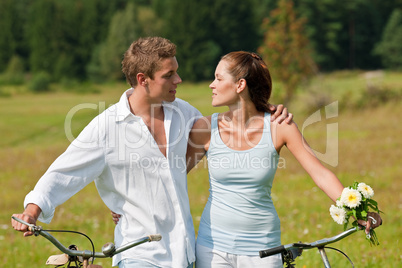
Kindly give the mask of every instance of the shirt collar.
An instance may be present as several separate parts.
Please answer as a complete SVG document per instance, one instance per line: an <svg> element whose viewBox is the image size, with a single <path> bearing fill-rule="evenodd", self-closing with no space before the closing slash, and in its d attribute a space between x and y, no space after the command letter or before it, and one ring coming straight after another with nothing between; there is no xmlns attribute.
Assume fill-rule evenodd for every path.
<svg viewBox="0 0 402 268"><path fill-rule="evenodd" d="M131 116L135 121L140 121L141 117L135 115L131 112L129 103L128 98L130 97L134 90L134 88L130 88L123 93L118 103L117 102L117 107L116 122L124 121L127 117ZM174 102L163 102L162 104L164 108L165 109L174 110L172 106L178 107L178 105L176 101L172 101Z"/></svg>
<svg viewBox="0 0 402 268"><path fill-rule="evenodd" d="M129 104L128 100L129 96L133 93L134 89L135 88L130 88L123 93L117 105L116 121L118 122L123 121L129 116L133 116L135 120L139 120L141 118L137 116L136 116L131 113Z"/></svg>

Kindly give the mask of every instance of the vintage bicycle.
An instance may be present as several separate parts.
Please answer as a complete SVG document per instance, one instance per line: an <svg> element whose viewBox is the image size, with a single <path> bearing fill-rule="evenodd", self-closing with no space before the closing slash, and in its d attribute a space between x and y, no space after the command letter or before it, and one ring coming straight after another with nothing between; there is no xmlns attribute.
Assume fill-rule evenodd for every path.
<svg viewBox="0 0 402 268"><path fill-rule="evenodd" d="M284 267L290 268L295 267L294 261L297 257L302 255L303 250L309 250L307 249L317 248L324 264L324 267L329 268L331 267L330 263L326 254L326 249L334 250L344 255L349 261L354 268L353 262L345 253L340 250L333 247L329 247L326 245L334 243L345 238L359 230L364 228L360 226L351 228L335 236L328 238L321 239L310 243L304 243L300 242L283 245L276 247L260 251L259 254L261 258L262 258L277 254L282 254L282 258L285 266Z"/></svg>
<svg viewBox="0 0 402 268"><path fill-rule="evenodd" d="M54 267L79 268L102 268L102 266L94 264L94 258L109 258L124 251L147 242L160 241L162 237L158 234L146 236L121 246L117 247L111 242L105 244L102 248L102 252L95 252L95 248L91 239L86 235L82 233L74 231L58 230L45 230L40 226L33 225L13 216L12 217L13 219L28 226L29 231L33 232L35 236L40 235L44 237L60 250L64 254L50 256L46 263L48 265L54 265ZM50 232L68 232L81 234L88 238L92 246L92 250L78 250L76 245L65 246L54 237Z"/></svg>

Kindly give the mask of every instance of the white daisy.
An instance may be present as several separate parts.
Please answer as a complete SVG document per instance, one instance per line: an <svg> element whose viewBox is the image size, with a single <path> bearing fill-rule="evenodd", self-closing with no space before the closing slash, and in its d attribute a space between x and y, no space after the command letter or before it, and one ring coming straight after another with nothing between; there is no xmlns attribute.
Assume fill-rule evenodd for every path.
<svg viewBox="0 0 402 268"><path fill-rule="evenodd" d="M348 188L344 188L340 199L342 203L346 206L350 208L355 208L359 206L361 202L362 197L359 191L352 189Z"/></svg>
<svg viewBox="0 0 402 268"><path fill-rule="evenodd" d="M365 198L369 199L373 197L374 196L374 192L372 188L364 183L359 183L358 186L358 191L360 191Z"/></svg>
<svg viewBox="0 0 402 268"><path fill-rule="evenodd" d="M339 224L344 224L347 222L346 217L346 211L342 208L332 205L331 204L330 210L330 214L335 222Z"/></svg>

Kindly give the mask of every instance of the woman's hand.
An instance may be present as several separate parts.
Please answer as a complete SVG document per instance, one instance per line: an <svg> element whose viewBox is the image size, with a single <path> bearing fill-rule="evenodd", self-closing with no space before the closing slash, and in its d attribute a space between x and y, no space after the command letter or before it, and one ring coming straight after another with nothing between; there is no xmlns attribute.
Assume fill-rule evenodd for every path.
<svg viewBox="0 0 402 268"><path fill-rule="evenodd" d="M367 219L367 221L362 220L358 220L358 224L362 226L366 227L365 231L366 235L370 233L370 229L374 229L381 225L382 225L382 219L378 213L372 212L368 212Z"/></svg>
<svg viewBox="0 0 402 268"><path fill-rule="evenodd" d="M121 215L116 213L112 211L111 210L112 219L116 225L117 225L121 216Z"/></svg>

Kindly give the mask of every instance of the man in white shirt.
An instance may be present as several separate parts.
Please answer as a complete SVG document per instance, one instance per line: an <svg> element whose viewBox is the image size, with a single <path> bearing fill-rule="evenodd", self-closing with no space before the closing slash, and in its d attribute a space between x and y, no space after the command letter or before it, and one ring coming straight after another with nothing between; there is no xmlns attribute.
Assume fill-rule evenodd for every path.
<svg viewBox="0 0 402 268"><path fill-rule="evenodd" d="M113 264L122 267L192 267L194 260L195 234L191 216L187 191L186 156L188 135L195 120L201 116L199 111L186 102L175 97L177 85L183 82L177 73L178 63L175 57L176 46L168 40L160 37L148 37L134 41L126 52L122 64L123 71L131 88L124 93L118 103L110 107L91 121L60 157L56 159L34 188L26 197L24 203L25 211L21 214L13 215L35 225L37 219L48 224L51 220L57 207L94 180L101 197L109 209L122 215L115 229L115 245L119 246L143 236L158 233L162 235L162 241L145 244L117 255L113 259ZM24 232L24 236L32 235L26 226L12 220L13 229Z"/></svg>

